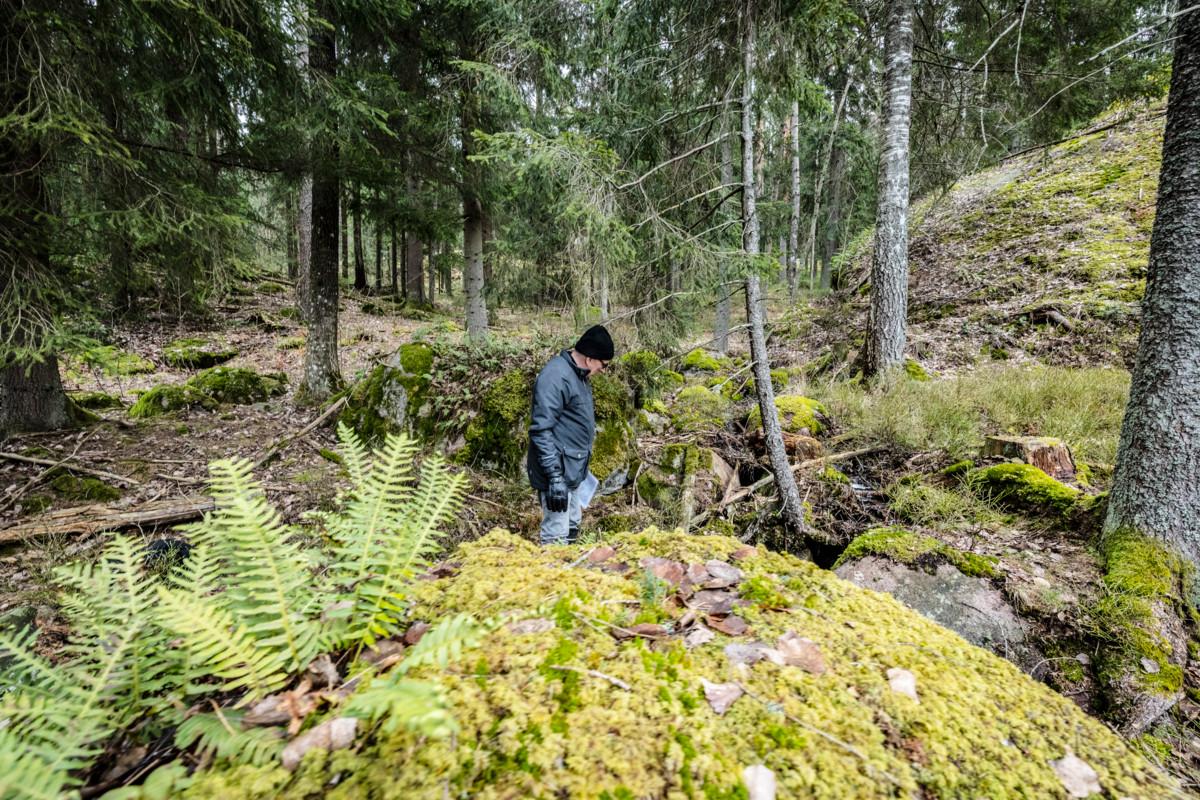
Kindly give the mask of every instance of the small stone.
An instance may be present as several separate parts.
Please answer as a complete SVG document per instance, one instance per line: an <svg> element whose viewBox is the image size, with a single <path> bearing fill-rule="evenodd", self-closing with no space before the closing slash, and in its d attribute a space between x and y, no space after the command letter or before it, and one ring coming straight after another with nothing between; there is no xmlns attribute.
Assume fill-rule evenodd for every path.
<svg viewBox="0 0 1200 800"><path fill-rule="evenodd" d="M381 671L401 660L406 648L402 640L389 638L377 641L374 646L365 650L361 656L361 660Z"/></svg>
<svg viewBox="0 0 1200 800"><path fill-rule="evenodd" d="M777 783L775 774L768 768L762 765L754 765L744 769L742 774L743 782L747 790L749 800L775 800L777 791Z"/></svg>
<svg viewBox="0 0 1200 800"><path fill-rule="evenodd" d="M907 670L899 668L889 668L886 673L889 683L891 689L896 692L908 696L916 702L920 702L917 692L916 676L911 672Z"/></svg>
<svg viewBox="0 0 1200 800"><path fill-rule="evenodd" d="M1092 795L1101 793L1102 789L1097 772L1088 764L1068 750L1064 758L1049 762L1070 797L1075 798L1086 798Z"/></svg>
<svg viewBox="0 0 1200 800"><path fill-rule="evenodd" d="M353 742L357 731L358 719L350 717L340 717L322 723L292 740L283 750L281 757L283 767L289 771L294 771L306 753L316 748L330 751L348 748Z"/></svg>
<svg viewBox="0 0 1200 800"><path fill-rule="evenodd" d="M1157 661L1144 656L1140 661L1141 667L1146 673L1153 674L1159 673L1161 668Z"/></svg>
<svg viewBox="0 0 1200 800"><path fill-rule="evenodd" d="M512 633L519 635L526 635L542 633L556 628L554 621L543 618L531 618L510 623L507 626L507 630Z"/></svg>
<svg viewBox="0 0 1200 800"><path fill-rule="evenodd" d="M1082 665L1087 666L1092 663L1090 656L1087 653L1081 652L1074 656L1075 660Z"/></svg>
<svg viewBox="0 0 1200 800"><path fill-rule="evenodd" d="M736 585L742 580L743 574L741 570L725 562L717 560L709 560L704 566L711 577L702 586L707 589L718 589Z"/></svg>
<svg viewBox="0 0 1200 800"><path fill-rule="evenodd" d="M758 551L756 547L747 545L739 548L732 553L730 558L736 561L741 561L758 555Z"/></svg>

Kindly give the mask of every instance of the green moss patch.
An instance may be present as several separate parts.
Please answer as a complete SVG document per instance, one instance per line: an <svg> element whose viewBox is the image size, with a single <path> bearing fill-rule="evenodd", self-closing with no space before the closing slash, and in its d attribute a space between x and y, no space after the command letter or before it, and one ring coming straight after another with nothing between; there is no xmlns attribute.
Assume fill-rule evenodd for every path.
<svg viewBox="0 0 1200 800"><path fill-rule="evenodd" d="M592 452L590 471L601 481L627 466L637 457L636 440L630 420L632 412L630 392L624 383L615 376L599 374L589 379L593 394L597 430Z"/></svg>
<svg viewBox="0 0 1200 800"><path fill-rule="evenodd" d="M1064 516L1071 512L1080 498L1080 491L1056 480L1037 467L1022 463L1002 463L974 470L967 475L966 482L971 489L981 496L1011 510L1038 515Z"/></svg>
<svg viewBox="0 0 1200 800"><path fill-rule="evenodd" d="M731 408L731 401L703 386L691 386L680 391L671 406L671 420L674 427L678 432L691 433L719 429L724 426Z"/></svg>
<svg viewBox="0 0 1200 800"><path fill-rule="evenodd" d="M163 359L170 366L182 369L201 369L215 366L231 360L239 354L237 349L223 342L200 338L183 338L171 342L163 349Z"/></svg>
<svg viewBox="0 0 1200 800"><path fill-rule="evenodd" d="M48 483L54 492L64 499L70 501L111 502L121 498L120 490L95 477L76 475L60 468L54 471L57 475Z"/></svg>
<svg viewBox="0 0 1200 800"><path fill-rule="evenodd" d="M108 377L121 377L140 374L147 374L155 372L156 368L153 362L133 352L111 345L94 344L80 352L66 356L64 360L64 368L70 374L78 374L89 371L96 372Z"/></svg>
<svg viewBox="0 0 1200 800"><path fill-rule="evenodd" d="M825 407L817 400L799 395L781 395L775 398L775 403L782 428L787 432L815 435L823 430L822 418L826 413ZM750 412L748 423L751 428L761 428L762 420L760 409L756 405Z"/></svg>
<svg viewBox="0 0 1200 800"><path fill-rule="evenodd" d="M346 390L347 403L338 420L350 427L367 443L379 443L390 433L405 433L421 437L432 435L432 424L421 415L431 381L433 351L428 345L421 343L404 344L385 364L378 365Z"/></svg>
<svg viewBox="0 0 1200 800"><path fill-rule="evenodd" d="M306 342L306 337L301 335L295 335L282 338L275 345L276 349L281 350L292 350L305 348Z"/></svg>
<svg viewBox="0 0 1200 800"><path fill-rule="evenodd" d="M728 359L722 359L699 348L696 348L686 354L681 361L681 367L686 371L717 372L729 365Z"/></svg>
<svg viewBox="0 0 1200 800"><path fill-rule="evenodd" d="M74 404L80 408L90 410L99 410L124 407L123 401L117 396L101 391L80 391L78 392L70 392L68 396Z"/></svg>
<svg viewBox="0 0 1200 800"><path fill-rule="evenodd" d="M528 418L531 410L532 390L532 379L523 371L512 371L500 377L489 386L482 399L480 410L467 427L464 446L460 458L463 462L493 467L510 474L515 473L528 444Z"/></svg>
<svg viewBox="0 0 1200 800"><path fill-rule="evenodd" d="M285 373L261 374L247 368L213 367L194 376L182 385L159 386L141 394L129 412L130 416L137 418L151 417L186 408L198 407L211 410L222 404L246 404L262 401L285 392L287 380Z"/></svg>
<svg viewBox="0 0 1200 800"><path fill-rule="evenodd" d="M835 567L871 555L882 556L902 564L923 566L943 561L956 567L963 574L974 577L993 578L1000 577L997 568L998 561L994 557L968 553L949 546L930 536L917 534L900 527L884 527L871 529L855 538L835 563Z"/></svg>
<svg viewBox="0 0 1200 800"><path fill-rule="evenodd" d="M577 563L581 549L543 548L499 530L461 548L451 557L462 565L455 577L417 582L413 618L430 620L462 611L498 621L481 646L459 662L416 669L411 677L438 679L460 726L456 736L432 740L380 727L361 733L353 749L310 753L294 774L275 766L200 769L182 797L234 799L321 796L334 800L370 797L575 798L746 798L741 776L745 767L760 764L774 772L780 798L1063 798L1066 792L1051 763L1071 752L1095 769L1106 796L1168 796L1179 790L1173 780L1063 696L1023 675L1019 669L882 595L863 590L797 558L761 551L736 563L754 602L737 610L751 627L747 636L725 637L687 649L677 633L659 641L614 638L611 627L633 619L644 601L641 570L624 575ZM712 559L727 561L743 546L732 538L648 531L613 535L608 542L627 565L650 555L698 565ZM735 670L723 648L759 640L773 645L789 630L812 641L827 667L818 674L766 660ZM704 682L737 682L746 692L718 715L706 700ZM538 633L514 633L502 622L533 614L549 618L555 625ZM915 677L919 702L890 688L887 672L903 668ZM671 626L684 612L664 604Z"/></svg>

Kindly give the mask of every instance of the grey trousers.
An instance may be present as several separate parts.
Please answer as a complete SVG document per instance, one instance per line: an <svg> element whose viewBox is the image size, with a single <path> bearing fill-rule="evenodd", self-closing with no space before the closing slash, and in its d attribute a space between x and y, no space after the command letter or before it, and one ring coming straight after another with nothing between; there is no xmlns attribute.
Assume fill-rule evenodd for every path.
<svg viewBox="0 0 1200 800"><path fill-rule="evenodd" d="M573 528L577 531L580 525L582 512L578 491L571 491L568 496L568 510L563 512L552 512L547 509L545 493L539 491L539 496L543 515L540 530L540 543L544 545L557 544L566 544L569 530Z"/></svg>

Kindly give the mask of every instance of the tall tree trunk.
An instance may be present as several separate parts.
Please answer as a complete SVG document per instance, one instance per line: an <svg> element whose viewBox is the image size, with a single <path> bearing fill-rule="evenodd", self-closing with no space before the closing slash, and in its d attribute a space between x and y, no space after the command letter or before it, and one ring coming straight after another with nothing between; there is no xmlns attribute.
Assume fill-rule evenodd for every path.
<svg viewBox="0 0 1200 800"><path fill-rule="evenodd" d="M760 278L752 272L746 281L746 310L750 333L750 342L757 396L771 468L781 500L783 518L788 529L795 535L804 534L803 507L784 447L782 432L776 407L764 332L765 322L760 297ZM758 255L760 248L759 220L756 207L754 94L755 88L755 37L753 0L744 0L742 30L743 87L742 100L742 195L743 249L748 256Z"/></svg>
<svg viewBox="0 0 1200 800"><path fill-rule="evenodd" d="M349 236L347 214L348 203L347 199L344 195L341 197L340 210L341 265L341 275L342 279L348 280L350 267Z"/></svg>
<svg viewBox="0 0 1200 800"><path fill-rule="evenodd" d="M304 402L321 403L340 387L341 379L338 361L338 321L339 299L338 264L339 205L340 191L337 166L338 150L336 142L329 133L320 133L313 141L312 224L312 251L309 271L312 301L302 382L297 397ZM319 18L310 30L309 64L318 85L324 85L336 76L335 33L324 21L333 22L332 0L313 0L313 12Z"/></svg>
<svg viewBox="0 0 1200 800"><path fill-rule="evenodd" d="M844 168L844 150L840 147L835 147L831 154L830 169L830 197L823 240L822 264L820 286L821 290L829 290L832 286L832 262L838 248L843 200Z"/></svg>
<svg viewBox="0 0 1200 800"><path fill-rule="evenodd" d="M728 341L731 322L731 297L732 291L728 270L722 259L717 268L717 302L715 310L714 333L714 351L724 355L728 349ZM734 175L731 138L725 135L720 144L721 169L720 174L721 185L730 187L734 186Z"/></svg>
<svg viewBox="0 0 1200 800"><path fill-rule="evenodd" d="M397 259L397 239L396 222L393 218L390 222L390 273L392 294L395 298L400 295L398 288Z"/></svg>
<svg viewBox="0 0 1200 800"><path fill-rule="evenodd" d="M363 239L363 206L360 186L355 183L353 195L353 209L354 219L353 228L354 250L354 288L359 291L366 290L367 283Z"/></svg>
<svg viewBox="0 0 1200 800"><path fill-rule="evenodd" d="M427 287L426 300L432 307L435 303L435 292L438 273L435 264L435 246L432 242L427 245L427 258L428 262L427 271Z"/></svg>
<svg viewBox="0 0 1200 800"><path fill-rule="evenodd" d="M375 244L375 263L374 268L375 286L378 293L382 288L382 228L377 219L374 226Z"/></svg>
<svg viewBox="0 0 1200 800"><path fill-rule="evenodd" d="M908 267L907 263L909 186L909 134L912 96L911 71L913 40L913 0L895 0L891 3L886 38L886 55L884 129L879 169L876 224L871 283L871 297L864 367L864 373L870 378L903 364L906 330Z"/></svg>
<svg viewBox="0 0 1200 800"><path fill-rule="evenodd" d="M287 278L295 283L299 276L298 246L298 205L292 203L290 196L285 200L285 228L287 271Z"/></svg>
<svg viewBox="0 0 1200 800"><path fill-rule="evenodd" d="M50 230L48 202L41 169L47 163L40 139L16 135L12 125L0 128L8 134L0 137L0 256L0 325L5 341L0 342L0 439L18 431L58 429L70 423L70 406L62 386L55 354L44 350L39 331L30 328L29 320L39 317L43 309L29 306L38 301L39 292L26 292L32 285L52 290L57 279L49 256ZM5 109L20 109L32 79L28 65L36 62L27 28L25 3L20 0L0 17L0 89L5 95ZM19 348L32 348L43 352L42 361L19 358L7 350L10 343Z"/></svg>
<svg viewBox="0 0 1200 800"><path fill-rule="evenodd" d="M816 247L817 225L820 213L820 202L829 168L834 144L851 81L848 74L842 80L843 85L840 97L835 110L831 128L818 164L817 175L814 190L813 209L802 256L811 266L809 290L815 288L817 272ZM907 187L907 157L906 155L905 180ZM907 149L907 135L904 145Z"/></svg>
<svg viewBox="0 0 1200 800"><path fill-rule="evenodd" d="M800 213L800 146L799 123L799 100L792 100L790 117L790 148L791 154L790 209L788 239L789 249L786 274L790 299L794 302L797 296L798 286L800 247L799 247Z"/></svg>
<svg viewBox="0 0 1200 800"><path fill-rule="evenodd" d="M483 215L479 199L472 195L464 194L463 200L464 214L464 284L466 299L466 314L467 332L471 341L482 341L488 337L488 321L486 303L484 292L483 225Z"/></svg>
<svg viewBox="0 0 1200 800"><path fill-rule="evenodd" d="M297 222L297 256L299 280L296 285L296 294L297 308L303 321L307 322L311 320L312 307L311 270L312 254L312 202L313 182L311 170L306 170L301 178L297 200L298 211Z"/></svg>
<svg viewBox="0 0 1200 800"><path fill-rule="evenodd" d="M449 243L443 241L440 246L441 250L441 266L443 282L443 291L447 297L453 297L453 289L454 285L453 276L453 269L452 248Z"/></svg>
<svg viewBox="0 0 1200 800"><path fill-rule="evenodd" d="M409 231L406 236L405 276L407 281L406 292L408 302L420 304L426 302L424 294L424 269L423 265L424 249L423 241L413 231Z"/></svg>

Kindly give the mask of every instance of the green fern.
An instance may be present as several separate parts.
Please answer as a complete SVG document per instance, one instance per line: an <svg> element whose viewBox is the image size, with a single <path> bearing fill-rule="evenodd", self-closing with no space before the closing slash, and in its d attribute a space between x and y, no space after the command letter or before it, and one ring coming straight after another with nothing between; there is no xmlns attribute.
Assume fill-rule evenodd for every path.
<svg viewBox="0 0 1200 800"><path fill-rule="evenodd" d="M216 759L256 765L263 765L278 759L284 744L280 730L273 728L243 728L241 724L242 712L223 710L218 713L199 714L188 719L181 724L175 735L175 745L185 749L196 746L201 754L206 754Z"/></svg>

